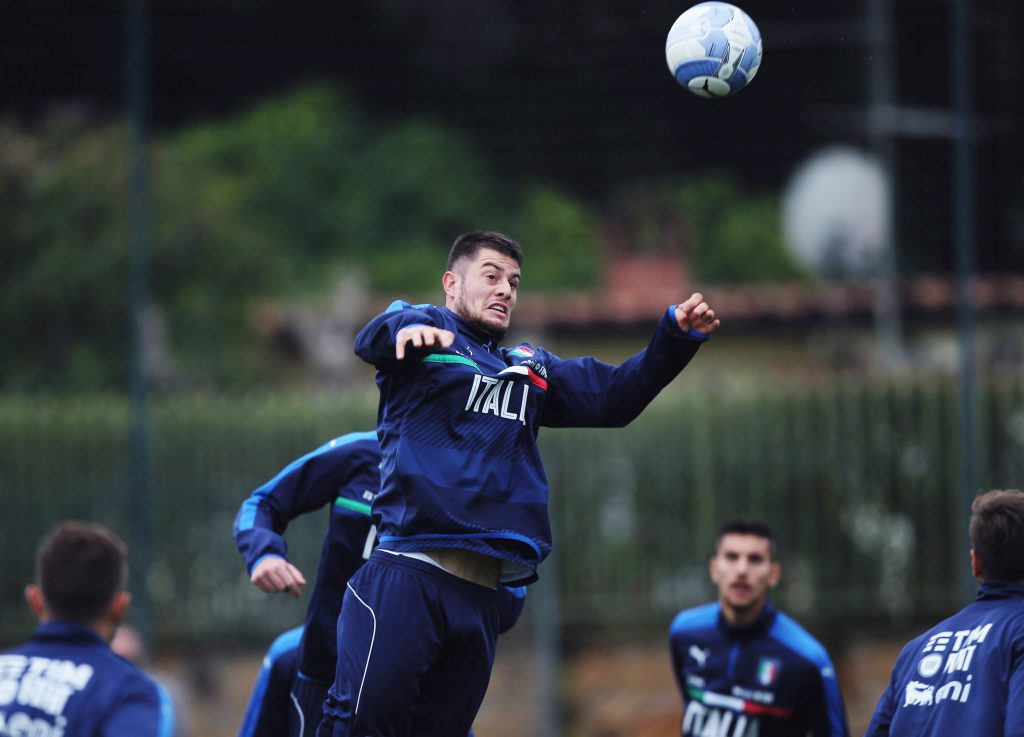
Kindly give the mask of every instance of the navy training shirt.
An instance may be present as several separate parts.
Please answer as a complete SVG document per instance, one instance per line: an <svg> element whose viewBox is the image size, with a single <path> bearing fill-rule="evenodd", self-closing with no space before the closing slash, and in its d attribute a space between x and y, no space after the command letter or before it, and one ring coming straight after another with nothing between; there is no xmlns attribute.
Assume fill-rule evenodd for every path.
<svg viewBox="0 0 1024 737"><path fill-rule="evenodd" d="M270 480L255 490L241 505L234 524L234 539L250 573L259 561L268 555L287 559L287 544L283 536L289 522L299 515L331 505L330 520L326 531L315 584L309 602L305 625L279 638L271 649L274 654L288 649L282 643L302 650L300 669L305 676L328 681L333 679L337 656L337 621L348 579L365 562L376 543L376 529L371 520L371 503L379 487L380 451L375 432L355 432L338 437L289 464ZM515 624L524 608L526 592L520 588L501 587L499 591L499 632L505 632Z"/></svg>
<svg viewBox="0 0 1024 737"><path fill-rule="evenodd" d="M500 579L508 583L528 583L536 579L536 567L551 550L551 533L547 511L548 485L535 440L541 427L619 427L630 423L685 366L709 335L683 332L674 318L674 305L663 315L648 346L617 367L590 357L563 360L545 349L524 343L506 349L445 307L397 302L361 329L355 340L356 355L376 367L379 391L378 434L382 452L382 488L373 505L382 547L398 552L451 548L472 550L504 561ZM395 359L396 335L402 328L425 324L455 333L455 343L448 348L406 346L405 360Z"/></svg>
<svg viewBox="0 0 1024 737"><path fill-rule="evenodd" d="M256 490L243 502L236 516L233 532L234 539L250 573L264 557L273 556L287 559L288 549L284 534L289 522L300 515L330 506L330 519L326 530L316 578L308 606L302 647L301 672L309 677L331 681L334 676L337 654L337 620L348 579L364 563L375 543L376 531L371 518L371 504L380 486L380 453L375 432L357 432L340 436L294 461Z"/></svg>
<svg viewBox="0 0 1024 737"><path fill-rule="evenodd" d="M890 681L877 706L865 737L1024 737L1024 585L990 580L981 584L976 600L957 613L910 641L898 656Z"/></svg>
<svg viewBox="0 0 1024 737"><path fill-rule="evenodd" d="M40 737L171 737L174 730L173 706L165 689L136 666L113 652L94 630L81 624L62 621L51 621L39 625L30 641L0 654L0 735L30 735Z"/></svg>
<svg viewBox="0 0 1024 737"><path fill-rule="evenodd" d="M845 712L832 663L824 647L796 622L768 602L754 624L746 628L733 628L724 619L718 602L680 612L672 622L669 635L672 664L685 704L682 727L683 737L808 737L845 737L849 734Z"/></svg>

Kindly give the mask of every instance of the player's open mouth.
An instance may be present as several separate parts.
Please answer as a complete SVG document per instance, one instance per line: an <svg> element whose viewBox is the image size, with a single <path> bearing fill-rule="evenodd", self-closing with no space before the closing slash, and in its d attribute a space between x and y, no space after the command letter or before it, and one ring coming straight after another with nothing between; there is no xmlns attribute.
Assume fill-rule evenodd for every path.
<svg viewBox="0 0 1024 737"><path fill-rule="evenodd" d="M494 311L499 313L504 316L508 314L506 306L501 304L493 304L488 307L488 310Z"/></svg>

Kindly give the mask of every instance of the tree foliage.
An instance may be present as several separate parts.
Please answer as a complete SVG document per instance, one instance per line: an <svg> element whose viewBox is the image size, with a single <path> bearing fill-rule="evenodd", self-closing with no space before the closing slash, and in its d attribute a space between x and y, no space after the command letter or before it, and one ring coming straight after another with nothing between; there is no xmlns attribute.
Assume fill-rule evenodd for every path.
<svg viewBox="0 0 1024 737"><path fill-rule="evenodd" d="M458 233L480 227L508 230L532 247L538 285L587 287L595 282L593 224L580 205L558 191L534 187L522 193L494 173L464 137L431 121L412 119L384 127L368 120L343 92L326 86L311 86L263 103L234 118L196 125L152 142L152 235L150 251L152 301L166 321L176 359L189 375L216 385L271 381L272 366L250 323L254 306L269 299L302 299L325 293L346 272L356 269L368 275L373 289L404 296L437 288L449 244ZM0 315L7 346L15 358L0 365L0 384L10 389L117 387L125 384L128 338L127 321L126 130L119 124L56 117L32 135L13 124L5 124L0 174L0 215L4 223L4 293ZM542 276L542 270L563 263L572 265L555 276Z"/></svg>
<svg viewBox="0 0 1024 737"><path fill-rule="evenodd" d="M701 283L779 282L803 277L783 245L780 209L777 196L747 194L728 176L716 174L669 188L667 193L683 219L691 224L694 234L691 256L696 277Z"/></svg>
<svg viewBox="0 0 1024 737"><path fill-rule="evenodd" d="M601 282L601 234L610 212L599 214L569 194L541 182L516 183L494 170L463 134L432 121L413 117L386 126L369 119L342 89L315 84L262 103L232 118L207 121L161 137L151 143L152 233L149 245L151 301L165 328L180 373L206 386L243 386L274 381L277 366L252 325L257 306L270 300L309 301L329 293L342 277L354 271L367 275L372 289L396 297L418 297L437 289L448 246L457 234L480 227L508 232L524 244L529 290L588 289ZM125 386L128 360L127 129L119 122L99 122L82 116L57 115L29 131L9 121L0 129L0 219L4 243L0 324L9 358L0 363L0 387L7 389L114 389ZM791 274L778 244L776 207L769 199L744 199L728 181L714 178L646 193L695 234L693 254L702 281L738 280ZM644 207L638 207L630 227L634 240L659 242Z"/></svg>
<svg viewBox="0 0 1024 737"><path fill-rule="evenodd" d="M690 264L697 282L703 284L718 284L775 282L805 278L784 247L778 198L774 195L748 193L729 176L718 172L682 180L641 185L628 189L616 198L612 219L619 239L627 241L631 249L639 251L677 250L682 252Z"/></svg>

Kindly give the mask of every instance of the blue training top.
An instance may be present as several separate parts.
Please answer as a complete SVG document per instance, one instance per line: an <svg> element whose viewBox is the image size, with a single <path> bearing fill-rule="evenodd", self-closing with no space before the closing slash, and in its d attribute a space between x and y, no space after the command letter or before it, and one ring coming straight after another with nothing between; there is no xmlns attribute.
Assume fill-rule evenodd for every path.
<svg viewBox="0 0 1024 737"><path fill-rule="evenodd" d="M988 579L982 583L976 601L909 642L898 656L889 685L879 701L865 737L900 736L930 737L1024 737L1024 585Z"/></svg>
<svg viewBox="0 0 1024 737"><path fill-rule="evenodd" d="M767 602L757 620L749 628L733 628L724 619L718 602L680 612L670 626L670 648L674 672L685 702L682 730L683 737L695 737L711 734L729 737L846 737L849 733L844 709L833 666L825 649L796 622Z"/></svg>
<svg viewBox="0 0 1024 737"><path fill-rule="evenodd" d="M331 504L330 519L326 530L315 584L311 594L304 626L291 631L277 640L271 650L274 659L286 649L302 647L299 669L303 675L320 680L331 681L334 676L337 657L337 622L348 579L365 561L376 542L376 529L371 520L371 504L380 485L380 452L375 432L355 432L338 437L292 462L270 480L255 490L241 505L234 524L234 539L250 573L259 561L268 556L287 558L287 544L283 536L289 522L300 515ZM524 590L502 587L499 593L499 632L504 632L515 624L524 607Z"/></svg>
<svg viewBox="0 0 1024 737"><path fill-rule="evenodd" d="M30 641L0 654L0 734L46 737L171 737L174 729L173 708L166 690L136 666L114 653L93 629L80 624L62 621L51 621L39 625Z"/></svg>
<svg viewBox="0 0 1024 737"><path fill-rule="evenodd" d="M357 432L338 437L294 461L256 490L243 502L236 516L233 532L234 539L250 573L264 557L275 556L287 559L288 547L283 535L289 522L298 516L330 505L330 519L325 534L316 580L309 601L302 645L301 672L309 677L329 681L333 679L337 657L336 632L337 620L348 579L364 562L375 542L375 532L370 515L372 502L380 486L379 462L380 454L375 432Z"/></svg>
<svg viewBox="0 0 1024 737"><path fill-rule="evenodd" d="M685 335L673 316L674 306L664 314L648 347L616 367L591 357L563 360L543 348L524 343L506 349L446 308L397 302L361 329L355 340L356 355L376 367L379 392L378 434L382 452L382 487L373 505L382 547L401 552L448 548L471 550L503 560L502 582L527 583L536 579L536 568L552 549L547 509L548 486L536 441L540 427L614 427L626 425L682 370L708 336L697 331ZM403 328L425 324L455 333L453 346L415 349L408 343L404 361L395 358L396 333Z"/></svg>

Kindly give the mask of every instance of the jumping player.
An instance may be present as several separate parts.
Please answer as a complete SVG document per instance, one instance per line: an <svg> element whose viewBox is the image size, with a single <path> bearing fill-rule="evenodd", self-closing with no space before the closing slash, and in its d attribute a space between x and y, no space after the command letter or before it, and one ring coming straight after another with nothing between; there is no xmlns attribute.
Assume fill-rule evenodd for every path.
<svg viewBox="0 0 1024 737"><path fill-rule="evenodd" d="M376 367L380 399L377 434L382 448L382 487L372 506L380 525L380 543L365 566L348 582L337 634L344 643L318 736L443 737L467 733L483 698L492 667L497 627L496 588L499 583L529 583L551 548L546 480L535 440L541 426L622 426L633 420L682 369L720 323L699 293L665 311L647 348L616 367L589 357L563 360L542 348L523 343L510 348L499 347L516 305L523 253L517 242L495 232L476 231L459 237L452 247L442 281L446 300L443 307L398 302L363 328L356 338L356 354Z"/></svg>
<svg viewBox="0 0 1024 737"><path fill-rule="evenodd" d="M124 588L127 577L126 545L107 528L90 523L66 522L56 525L42 542L36 557L36 582L25 589L27 604L40 623L31 641L0 654L0 734L40 737L122 737L171 737L174 730L173 706L164 688L134 665L112 652L108 644L130 603L130 595Z"/></svg>
<svg viewBox="0 0 1024 737"><path fill-rule="evenodd" d="M695 737L711 734L728 737L848 737L846 717L832 663L825 649L796 622L775 608L768 598L768 590L776 586L782 571L776 559L774 536L761 522L738 520L721 527L709 571L719 593L718 602L679 612L670 627L670 649L673 667L684 702L682 736Z"/></svg>
<svg viewBox="0 0 1024 737"><path fill-rule="evenodd" d="M971 540L970 563L973 575L981 581L976 601L909 642L898 656L890 681L877 706L864 737L1024 737L1024 493L1018 490L994 490L978 496L973 502L969 530Z"/></svg>
<svg viewBox="0 0 1024 737"><path fill-rule="evenodd" d="M298 516L330 505L330 518L325 534L319 566L304 625L285 632L276 639L265 656L238 737L308 737L314 733L322 715L323 700L332 680L337 658L337 622L347 579L365 562L376 542L376 531L370 515L370 503L379 488L380 451L375 432L357 432L338 437L289 464L269 481L255 490L241 505L234 526L234 538L255 586L266 592L288 592L298 597L306 581L301 571L288 560L284 536L288 523ZM524 589L504 589L501 593L502 632L512 627L523 609Z"/></svg>

